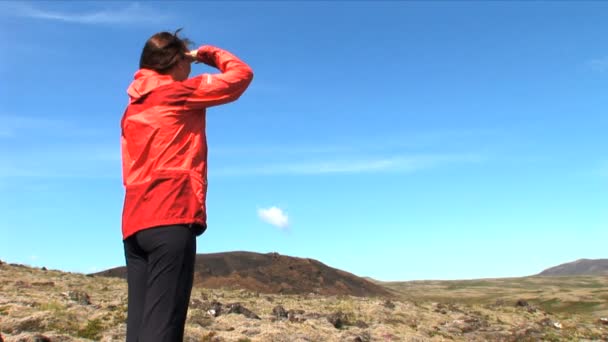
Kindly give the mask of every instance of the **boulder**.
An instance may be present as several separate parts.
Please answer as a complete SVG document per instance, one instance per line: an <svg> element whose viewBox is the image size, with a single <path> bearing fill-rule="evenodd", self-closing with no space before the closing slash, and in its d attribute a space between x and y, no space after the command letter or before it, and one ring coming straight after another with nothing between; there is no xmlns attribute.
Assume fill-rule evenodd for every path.
<svg viewBox="0 0 608 342"><path fill-rule="evenodd" d="M255 319L261 319L260 317L239 303L235 303L231 304L228 304L228 314L232 313L241 314L248 318Z"/></svg>
<svg viewBox="0 0 608 342"><path fill-rule="evenodd" d="M346 325L348 324L348 319L347 315L340 311L338 311L328 316L328 320L336 329L340 329Z"/></svg>
<svg viewBox="0 0 608 342"><path fill-rule="evenodd" d="M274 316L279 320L288 318L288 312L280 305L278 305L274 307L272 311L273 316Z"/></svg>
<svg viewBox="0 0 608 342"><path fill-rule="evenodd" d="M86 292L78 290L71 290L67 292L67 296L69 299L82 305L90 305L91 303L89 295Z"/></svg>

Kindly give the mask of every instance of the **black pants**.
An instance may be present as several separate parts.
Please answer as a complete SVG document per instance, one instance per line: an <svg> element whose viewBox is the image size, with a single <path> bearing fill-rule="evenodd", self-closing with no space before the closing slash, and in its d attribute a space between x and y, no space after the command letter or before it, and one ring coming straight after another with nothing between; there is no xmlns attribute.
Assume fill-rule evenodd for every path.
<svg viewBox="0 0 608 342"><path fill-rule="evenodd" d="M193 277L196 249L196 239L197 233L187 225L175 225L152 228L143 230L124 240L125 254L127 266L128 294L127 342L174 342L183 341L185 323L193 282Z"/></svg>

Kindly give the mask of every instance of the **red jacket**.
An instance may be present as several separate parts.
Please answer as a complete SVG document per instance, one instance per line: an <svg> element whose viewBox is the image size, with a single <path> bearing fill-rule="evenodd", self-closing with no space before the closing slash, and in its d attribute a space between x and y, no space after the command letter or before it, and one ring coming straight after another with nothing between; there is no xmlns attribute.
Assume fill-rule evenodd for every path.
<svg viewBox="0 0 608 342"><path fill-rule="evenodd" d="M122 218L122 233L124 239L141 230L157 226L177 224L195 224L206 225L207 159L207 147L205 129L206 108L234 101L246 90L253 77L251 68L229 52L212 46L203 46L198 49L197 60L222 70L217 74L204 74L182 81L175 81L168 75L163 75L148 69L140 69L128 89L130 101L121 122L122 134L121 143L122 147L123 181L126 190Z"/></svg>

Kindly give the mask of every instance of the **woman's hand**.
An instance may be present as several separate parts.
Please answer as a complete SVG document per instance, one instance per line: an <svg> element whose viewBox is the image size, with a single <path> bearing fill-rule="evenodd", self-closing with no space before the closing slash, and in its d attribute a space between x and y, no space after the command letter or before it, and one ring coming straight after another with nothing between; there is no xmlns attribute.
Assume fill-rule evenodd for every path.
<svg viewBox="0 0 608 342"><path fill-rule="evenodd" d="M191 62L197 62L197 57L198 49L196 50L192 50L186 53L185 52L186 57L190 59Z"/></svg>

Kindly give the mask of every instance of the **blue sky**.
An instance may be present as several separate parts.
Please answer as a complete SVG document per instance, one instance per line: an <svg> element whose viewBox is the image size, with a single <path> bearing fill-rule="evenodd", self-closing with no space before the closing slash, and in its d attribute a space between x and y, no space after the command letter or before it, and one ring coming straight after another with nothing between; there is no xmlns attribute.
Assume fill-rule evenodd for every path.
<svg viewBox="0 0 608 342"><path fill-rule="evenodd" d="M125 90L133 77L145 39L159 31L184 27L183 33L197 44L212 44L233 52L253 67L256 77L247 92L236 102L207 111L209 150L208 230L198 241L198 253L242 250L313 258L355 274L385 280L448 279L525 276L552 266L582 258L607 258L608 224L607 84L608 80L608 2L290 2L235 2L187 2L0 2L0 156L0 260L77 272L89 272L124 265L120 226L123 195L120 165L120 120L127 101ZM192 74L216 71L196 64Z"/></svg>

